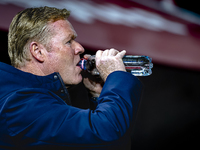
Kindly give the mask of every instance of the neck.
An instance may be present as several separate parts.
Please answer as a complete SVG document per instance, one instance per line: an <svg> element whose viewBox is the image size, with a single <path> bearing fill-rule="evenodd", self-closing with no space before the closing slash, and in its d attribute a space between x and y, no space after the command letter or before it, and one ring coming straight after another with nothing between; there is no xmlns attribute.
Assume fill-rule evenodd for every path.
<svg viewBox="0 0 200 150"><path fill-rule="evenodd" d="M43 68L42 65L43 64L36 63L32 61L28 62L23 66L21 67L18 67L19 70L30 73L35 74L33 75L44 76L48 74L45 74L45 73L42 68Z"/></svg>

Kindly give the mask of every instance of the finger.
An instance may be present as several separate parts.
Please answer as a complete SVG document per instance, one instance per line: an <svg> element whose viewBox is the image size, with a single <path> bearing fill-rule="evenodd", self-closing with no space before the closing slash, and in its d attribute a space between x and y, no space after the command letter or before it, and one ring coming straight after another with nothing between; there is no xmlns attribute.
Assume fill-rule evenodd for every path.
<svg viewBox="0 0 200 150"><path fill-rule="evenodd" d="M86 59L87 59L92 55L88 54L85 54L84 57Z"/></svg>
<svg viewBox="0 0 200 150"><path fill-rule="evenodd" d="M91 94L96 97L99 97L100 92L101 94L102 87L100 83L97 83L92 81L87 78L84 78L83 82L85 86L85 87L89 89Z"/></svg>
<svg viewBox="0 0 200 150"><path fill-rule="evenodd" d="M88 84L89 83L89 79L88 78L84 78L83 81L84 84Z"/></svg>
<svg viewBox="0 0 200 150"><path fill-rule="evenodd" d="M120 52L115 56L119 58L123 58L126 53L126 50L124 50Z"/></svg>
<svg viewBox="0 0 200 150"><path fill-rule="evenodd" d="M113 48L111 48L109 52L109 56L114 56L118 54L119 52L119 51Z"/></svg>
<svg viewBox="0 0 200 150"><path fill-rule="evenodd" d="M83 82L86 87L87 88L91 90L95 87L94 86L88 78L85 78L84 77Z"/></svg>
<svg viewBox="0 0 200 150"><path fill-rule="evenodd" d="M101 58L103 51L101 50L99 50L96 52L95 59L97 59Z"/></svg>
<svg viewBox="0 0 200 150"><path fill-rule="evenodd" d="M102 56L108 56L109 54L109 50L107 49L103 51Z"/></svg>

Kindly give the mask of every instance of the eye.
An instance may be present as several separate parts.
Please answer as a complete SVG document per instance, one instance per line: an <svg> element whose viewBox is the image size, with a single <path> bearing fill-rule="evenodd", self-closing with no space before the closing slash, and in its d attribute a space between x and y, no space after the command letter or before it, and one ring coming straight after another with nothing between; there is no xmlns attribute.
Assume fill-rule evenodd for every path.
<svg viewBox="0 0 200 150"><path fill-rule="evenodd" d="M72 43L72 39L68 41L67 40L66 44L71 44Z"/></svg>

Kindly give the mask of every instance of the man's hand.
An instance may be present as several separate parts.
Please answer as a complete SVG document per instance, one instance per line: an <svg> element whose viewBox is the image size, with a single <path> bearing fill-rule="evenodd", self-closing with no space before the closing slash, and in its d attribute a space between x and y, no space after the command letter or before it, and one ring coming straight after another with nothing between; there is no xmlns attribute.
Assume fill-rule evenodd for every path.
<svg viewBox="0 0 200 150"><path fill-rule="evenodd" d="M103 86L103 82L101 78L97 76L93 76L93 69L90 73L92 74L88 74L86 78L83 79L83 82L85 86L89 91L93 98L94 97L99 97L100 94ZM84 56L84 57L86 60L90 58L92 56L87 54L85 55Z"/></svg>
<svg viewBox="0 0 200 150"><path fill-rule="evenodd" d="M95 61L96 59L96 67L97 69L100 73L100 75L104 82L106 81L107 76L111 73L115 71L126 71L125 67L123 63L122 59L124 56L126 52L125 50L124 50L120 52L114 49L109 49L111 50L100 51L102 50L97 51Z"/></svg>
<svg viewBox="0 0 200 150"><path fill-rule="evenodd" d="M88 88L90 92L90 94L94 97L99 97L100 94L103 86L103 84L106 80L107 76L111 73L115 71L126 71L125 67L123 63L122 59L126 52L125 50L120 52L114 49L109 49L111 50L100 51L102 50L97 51L95 59L96 61L96 65L97 69L99 72L102 79L101 82L95 82L95 78L87 79L89 78L84 78L83 82L87 89ZM84 55L84 58L87 59L92 55Z"/></svg>
<svg viewBox="0 0 200 150"><path fill-rule="evenodd" d="M100 83L95 82L87 78L84 78L83 82L85 86L89 91L93 98L94 97L99 97L100 94L102 89L102 84Z"/></svg>

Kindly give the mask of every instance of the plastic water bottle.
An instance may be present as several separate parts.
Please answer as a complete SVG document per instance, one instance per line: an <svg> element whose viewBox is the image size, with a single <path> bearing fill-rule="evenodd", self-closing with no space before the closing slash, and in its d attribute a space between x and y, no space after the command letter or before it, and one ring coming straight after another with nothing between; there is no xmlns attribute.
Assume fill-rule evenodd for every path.
<svg viewBox="0 0 200 150"><path fill-rule="evenodd" d="M148 76L152 74L152 70L151 70L153 67L152 58L149 58L151 57L140 55L142 56L126 55L122 58L122 59L125 66L127 72L129 72L133 75L138 76ZM78 66L82 69L87 71L93 75L99 75L99 73L97 69L96 70L95 57L94 55L90 57L88 58L90 59L81 59L79 63L78 62Z"/></svg>

